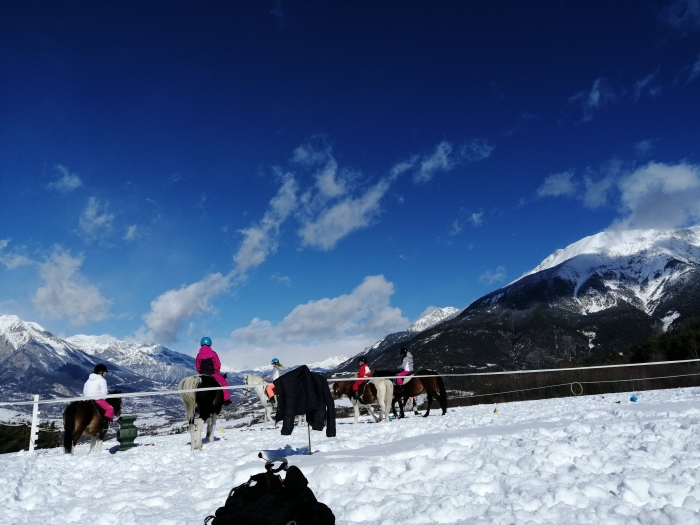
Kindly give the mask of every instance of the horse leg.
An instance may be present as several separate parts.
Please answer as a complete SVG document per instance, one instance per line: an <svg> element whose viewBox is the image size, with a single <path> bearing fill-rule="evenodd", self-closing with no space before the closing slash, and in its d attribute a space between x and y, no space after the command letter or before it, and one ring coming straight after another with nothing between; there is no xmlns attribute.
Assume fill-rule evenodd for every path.
<svg viewBox="0 0 700 525"><path fill-rule="evenodd" d="M424 417L428 417L431 408L433 397L430 389L426 389L427 397L427 406L426 413L422 416Z"/></svg>
<svg viewBox="0 0 700 525"><path fill-rule="evenodd" d="M355 400L351 400L354 408L354 424L358 424L359 422L359 412L360 410L359 401Z"/></svg>
<svg viewBox="0 0 700 525"><path fill-rule="evenodd" d="M195 421L194 431L195 434L193 440L192 439L193 450L202 450L202 432L204 421L199 416Z"/></svg>
<svg viewBox="0 0 700 525"><path fill-rule="evenodd" d="M207 438L209 443L213 443L215 440L215 432L217 415L212 413L207 421Z"/></svg>

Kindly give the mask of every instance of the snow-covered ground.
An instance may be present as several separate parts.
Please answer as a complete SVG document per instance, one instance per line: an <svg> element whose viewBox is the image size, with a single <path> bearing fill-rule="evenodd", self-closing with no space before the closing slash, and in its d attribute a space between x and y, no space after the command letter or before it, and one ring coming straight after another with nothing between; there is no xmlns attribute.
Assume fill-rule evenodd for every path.
<svg viewBox="0 0 700 525"><path fill-rule="evenodd" d="M358 426L349 419L338 420L337 438L326 438L322 432L312 432L312 455L307 455L307 429L297 427L291 436L281 436L278 431L233 428L234 422L224 422L215 442L198 452L190 452L188 434L137 438L138 448L115 453L118 443L109 440L103 453L87 456L87 444L77 447L76 456L66 456L58 449L0 456L0 524L46 524L91 523L96 525L197 524L223 504L230 489L263 470L258 451L270 456L284 455L305 473L316 496L333 510L338 524L534 524L664 524L697 525L700 521L700 388L635 393L639 401L630 402L631 393L449 409L445 416L434 410L429 418L408 417L404 420L375 424L365 415Z"/></svg>

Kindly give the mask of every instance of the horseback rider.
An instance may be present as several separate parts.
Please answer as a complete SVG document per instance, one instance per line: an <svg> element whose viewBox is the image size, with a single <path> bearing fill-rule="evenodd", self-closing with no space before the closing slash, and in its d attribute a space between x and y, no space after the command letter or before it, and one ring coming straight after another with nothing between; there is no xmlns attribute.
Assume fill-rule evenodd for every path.
<svg viewBox="0 0 700 525"><path fill-rule="evenodd" d="M359 400L364 390L361 394L360 388L366 380L360 378L366 378L371 377L371 371L367 363L367 360L365 356L361 356L358 360L358 364L360 365L358 375L358 380L354 382L352 386L353 394L353 399Z"/></svg>
<svg viewBox="0 0 700 525"><path fill-rule="evenodd" d="M104 415L102 418L102 425L106 430L114 417L114 408L103 398L109 394L106 380L104 376L108 371L106 365L100 363L95 366L93 372L89 376L88 380L84 383L83 395L87 397L94 397L99 396L100 398L93 400L99 407L104 410Z"/></svg>
<svg viewBox="0 0 700 525"><path fill-rule="evenodd" d="M209 337L203 337L200 342L200 348L196 358L196 369L198 373L211 376L223 387L229 386L226 380L220 372L221 364L217 353L211 348L212 342ZM227 406L231 404L229 389L223 389L223 405Z"/></svg>
<svg viewBox="0 0 700 525"><path fill-rule="evenodd" d="M266 386L266 393L268 397L268 402L274 405L276 404L275 397L275 392L274 381L280 377L281 373L285 368L276 357L271 360L271 364L273 368L271 375L269 377L269 382L270 384Z"/></svg>
<svg viewBox="0 0 700 525"><path fill-rule="evenodd" d="M397 374L396 384L400 387L403 383L403 377L413 373L413 367L414 367L412 354L405 348L401 348L400 353L400 357L402 358L402 362L400 366L399 371Z"/></svg>

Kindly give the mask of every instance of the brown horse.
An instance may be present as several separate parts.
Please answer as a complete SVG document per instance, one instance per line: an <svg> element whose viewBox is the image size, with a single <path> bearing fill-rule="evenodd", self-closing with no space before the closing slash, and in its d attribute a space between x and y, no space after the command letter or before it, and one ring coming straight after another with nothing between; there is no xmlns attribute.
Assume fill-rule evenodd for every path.
<svg viewBox="0 0 700 525"><path fill-rule="evenodd" d="M443 379L436 371L423 369L413 373L403 378L403 385L399 386L395 386L394 394L394 398L392 402L392 411L394 411L394 403L398 400L400 413L398 418L404 418L404 408L409 397L415 397L424 393L427 393L427 409L423 417L428 417L433 399L437 399L442 410L442 416L447 412L447 397ZM383 375L388 375L395 376L395 373L380 372ZM374 376L381 375L378 371Z"/></svg>
<svg viewBox="0 0 700 525"><path fill-rule="evenodd" d="M88 400L83 401L74 401L67 406L63 413L64 435L64 449L66 454L74 454L74 448L81 436L91 436L91 444L89 453L101 451L103 441L108 429L103 428L100 413L98 410L98 406L94 401ZM106 400L114 409L114 417L119 417L121 414L122 397L106 398ZM108 395L116 394L120 394L122 390L109 391Z"/></svg>
<svg viewBox="0 0 700 525"><path fill-rule="evenodd" d="M364 391L359 400L353 399L353 393L352 386L356 380L338 381L333 381L332 394L334 399L339 399L343 396L347 396L353 404L355 416L355 423L358 423L359 411L360 405L363 405L367 411L371 414L375 422L387 421L391 402L393 398L393 384L390 380L386 380L378 378L372 378L365 386ZM376 417L370 405L377 404L380 406L380 418Z"/></svg>

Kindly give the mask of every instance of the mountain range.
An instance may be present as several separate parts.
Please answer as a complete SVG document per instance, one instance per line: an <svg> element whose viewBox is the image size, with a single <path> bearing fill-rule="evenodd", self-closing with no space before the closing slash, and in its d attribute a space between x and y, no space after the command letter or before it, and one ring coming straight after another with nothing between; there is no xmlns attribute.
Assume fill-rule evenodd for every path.
<svg viewBox="0 0 700 525"><path fill-rule="evenodd" d="M606 231L583 239L547 257L535 268L515 281L478 299L463 310L452 307L439 308L417 321L405 331L389 334L360 353L366 356L374 369L395 369L400 361L398 352L401 347L410 348L418 368L431 368L447 373L488 369L507 370L548 367L593 356L621 352L689 318L700 315L700 227L675 230ZM62 340L35 323L26 322L13 315L0 316L0 395L3 400L26 400L29 394L56 397L80 395L86 377L97 362L106 362L110 370L109 386L131 392L173 389L179 379L194 372L194 358L162 346L122 341L109 336L76 335ZM358 355L349 358L337 356L309 367L320 372L356 372ZM228 370L230 384L240 383L244 372ZM250 372L266 376L271 367L265 366Z"/></svg>
<svg viewBox="0 0 700 525"><path fill-rule="evenodd" d="M700 315L700 225L686 229L607 231L583 239L547 257L534 269L513 282L480 298L461 311L421 331L390 334L362 352L376 368L395 369L400 362L398 350L405 346L413 353L417 368L428 368L455 373L489 369L508 370L549 367L598 355L623 353L631 347L685 320ZM356 371L357 365L354 357L338 367L335 373Z"/></svg>

